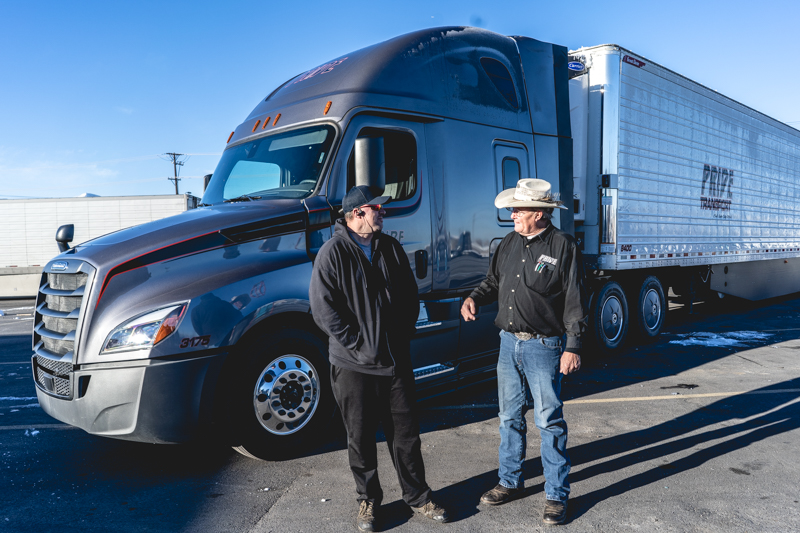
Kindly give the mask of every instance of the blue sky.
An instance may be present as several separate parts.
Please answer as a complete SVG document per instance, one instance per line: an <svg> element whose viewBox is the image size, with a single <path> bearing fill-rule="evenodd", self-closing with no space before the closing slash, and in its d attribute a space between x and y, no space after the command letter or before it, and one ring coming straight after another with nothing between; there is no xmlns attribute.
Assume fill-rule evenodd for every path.
<svg viewBox="0 0 800 533"><path fill-rule="evenodd" d="M202 176L213 171L229 134L271 90L293 76L343 54L420 28L451 25L476 25L505 35L523 35L575 48L614 42L782 121L800 128L800 74L795 63L800 2L682 1L661 2L635 1L424 1L240 1L214 2L162 1L5 1L0 4L0 198L76 196L86 192L105 195L173 194L172 165L158 156L168 151L191 154L181 171L180 192L202 193Z"/></svg>

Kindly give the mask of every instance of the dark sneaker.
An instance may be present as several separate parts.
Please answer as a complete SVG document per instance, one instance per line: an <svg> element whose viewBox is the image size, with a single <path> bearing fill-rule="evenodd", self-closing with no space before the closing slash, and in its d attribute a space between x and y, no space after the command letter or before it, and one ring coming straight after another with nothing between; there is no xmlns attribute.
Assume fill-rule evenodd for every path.
<svg viewBox="0 0 800 533"><path fill-rule="evenodd" d="M375 518L375 507L373 502L369 501L362 501L360 504L357 520L357 527L360 532L372 532L376 531Z"/></svg>
<svg viewBox="0 0 800 533"><path fill-rule="evenodd" d="M448 522L449 518L446 510L438 505L432 500L431 500L421 507L412 507L413 510L418 513L437 522L444 523Z"/></svg>
<svg viewBox="0 0 800 533"><path fill-rule="evenodd" d="M505 503L520 495L524 490L520 488L509 488L499 484L497 486L483 494L480 500L481 503L489 505L497 505Z"/></svg>
<svg viewBox="0 0 800 533"><path fill-rule="evenodd" d="M566 518L567 502L562 502L550 500L546 500L543 515L543 522L548 525L555 525L562 524Z"/></svg>

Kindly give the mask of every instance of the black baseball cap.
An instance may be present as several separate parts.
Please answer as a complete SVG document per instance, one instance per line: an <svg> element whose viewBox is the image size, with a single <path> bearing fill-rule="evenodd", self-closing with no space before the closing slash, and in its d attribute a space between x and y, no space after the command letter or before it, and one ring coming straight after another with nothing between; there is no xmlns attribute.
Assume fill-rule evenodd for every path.
<svg viewBox="0 0 800 533"><path fill-rule="evenodd" d="M342 210L343 213L349 212L356 208L366 205L382 205L387 203L391 200L391 196L376 196L372 189L365 185L362 185L351 188L343 199Z"/></svg>

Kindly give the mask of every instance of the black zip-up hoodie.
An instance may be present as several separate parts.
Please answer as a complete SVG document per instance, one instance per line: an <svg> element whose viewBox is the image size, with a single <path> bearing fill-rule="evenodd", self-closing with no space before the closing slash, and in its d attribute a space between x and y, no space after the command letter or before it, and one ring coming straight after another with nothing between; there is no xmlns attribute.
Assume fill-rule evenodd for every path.
<svg viewBox="0 0 800 533"><path fill-rule="evenodd" d="M379 375L394 375L397 371L410 369L410 338L414 333L419 311L418 289L405 251L397 240L380 232L373 234L371 263L349 234L344 219L336 221L333 237L322 246L315 260L310 285L310 304L315 323L329 336L329 360L334 365L363 373Z"/></svg>

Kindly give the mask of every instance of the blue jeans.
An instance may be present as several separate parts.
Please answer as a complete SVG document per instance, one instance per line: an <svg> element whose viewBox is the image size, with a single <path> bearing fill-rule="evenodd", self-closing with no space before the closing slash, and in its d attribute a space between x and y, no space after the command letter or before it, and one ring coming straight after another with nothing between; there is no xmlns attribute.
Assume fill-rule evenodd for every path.
<svg viewBox="0 0 800 533"><path fill-rule="evenodd" d="M544 470L546 499L565 502L569 497L570 488L567 478L570 468L570 462L566 451L567 439L567 426L562 413L560 359L562 351L562 337L553 337L523 341L511 333L500 331L501 343L497 368L500 424L499 471L500 484L509 488L522 488L524 484L522 466L526 453L526 382L534 401L534 421L541 434L541 458Z"/></svg>

